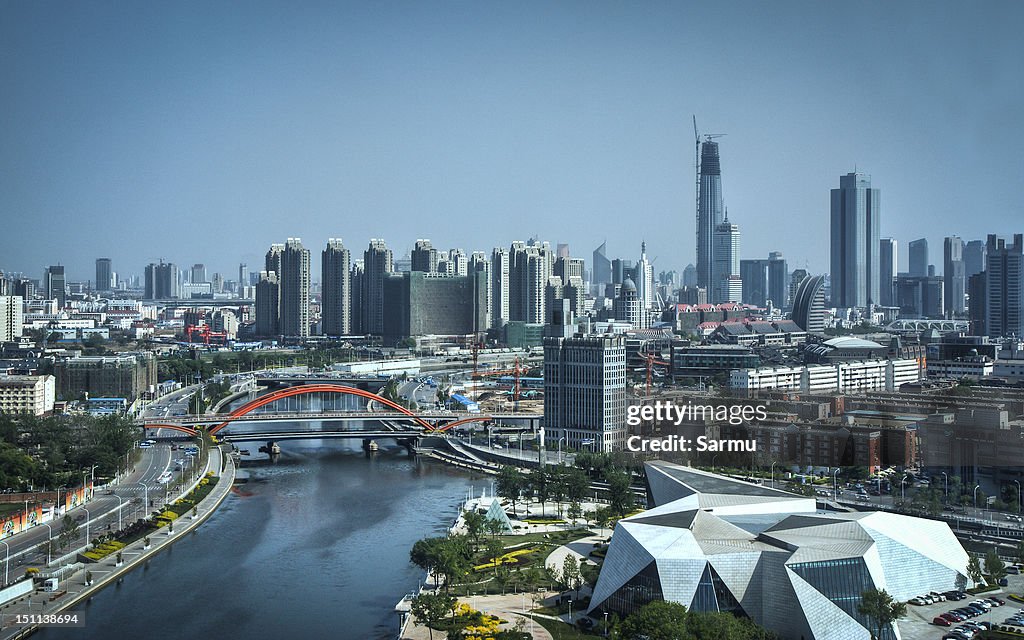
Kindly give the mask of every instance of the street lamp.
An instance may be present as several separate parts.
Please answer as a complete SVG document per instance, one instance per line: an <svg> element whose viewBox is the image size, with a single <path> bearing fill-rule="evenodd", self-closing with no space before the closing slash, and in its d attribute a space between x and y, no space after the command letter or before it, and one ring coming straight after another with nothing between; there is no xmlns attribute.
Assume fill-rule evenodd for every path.
<svg viewBox="0 0 1024 640"><path fill-rule="evenodd" d="M571 626L572 622L572 599L568 599L568 622Z"/></svg>
<svg viewBox="0 0 1024 640"><path fill-rule="evenodd" d="M0 544L4 544L6 548L5 564L4 577L4 586L6 586L8 582L9 559L10 551L9 546L5 541L0 541Z"/></svg>
<svg viewBox="0 0 1024 640"><path fill-rule="evenodd" d="M51 559L52 533L52 527L47 523L41 523L48 528L47 553L47 566L49 566Z"/></svg>
<svg viewBox="0 0 1024 640"><path fill-rule="evenodd" d="M1018 489L1018 512L1022 511L1021 510L1021 484L1019 480L1014 480L1014 483L1017 485Z"/></svg>
<svg viewBox="0 0 1024 640"><path fill-rule="evenodd" d="M838 494L837 475L840 469L838 466L832 473L833 477L834 493L834 501L838 502Z"/></svg>
<svg viewBox="0 0 1024 640"><path fill-rule="evenodd" d="M145 497L144 502L144 511L149 510L148 490L148 486L144 483L139 483L144 489L144 493Z"/></svg>
<svg viewBox="0 0 1024 640"><path fill-rule="evenodd" d="M778 463L775 461L773 461L771 467L771 486L774 490L775 487L774 476L774 466Z"/></svg>
<svg viewBox="0 0 1024 640"><path fill-rule="evenodd" d="M85 545L87 548L90 540L90 525L91 515L88 509L83 506L83 510L85 510L87 518L86 521L86 537L85 541L86 543Z"/></svg>
<svg viewBox="0 0 1024 640"><path fill-rule="evenodd" d="M114 493L114 497L118 499L119 503L118 508L118 529L120 532L123 528L122 523L122 511L121 511L123 504L123 499L118 495Z"/></svg>
<svg viewBox="0 0 1024 640"><path fill-rule="evenodd" d="M562 441L566 439L565 436L561 436L558 441L557 446L558 444L558 463L561 464L562 460L561 445Z"/></svg>
<svg viewBox="0 0 1024 640"><path fill-rule="evenodd" d="M905 488L906 480L909 474L904 473L901 479L901 502L905 501Z"/></svg>
<svg viewBox="0 0 1024 640"><path fill-rule="evenodd" d="M604 618L604 636L608 638L608 613L606 610L603 614Z"/></svg>
<svg viewBox="0 0 1024 640"><path fill-rule="evenodd" d="M948 502L948 476L946 472L941 472L941 473L944 477L944 496L947 502Z"/></svg>
<svg viewBox="0 0 1024 640"><path fill-rule="evenodd" d="M980 487L980 484L976 484L973 491L973 498L974 508L977 509L977 492Z"/></svg>

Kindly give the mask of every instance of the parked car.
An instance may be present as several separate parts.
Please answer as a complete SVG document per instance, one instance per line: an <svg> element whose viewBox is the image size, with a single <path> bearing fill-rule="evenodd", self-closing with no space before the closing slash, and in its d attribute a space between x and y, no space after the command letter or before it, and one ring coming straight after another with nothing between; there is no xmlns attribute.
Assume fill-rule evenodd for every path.
<svg viewBox="0 0 1024 640"><path fill-rule="evenodd" d="M932 624L938 626L949 627L953 624L947 619L940 616L933 619Z"/></svg>

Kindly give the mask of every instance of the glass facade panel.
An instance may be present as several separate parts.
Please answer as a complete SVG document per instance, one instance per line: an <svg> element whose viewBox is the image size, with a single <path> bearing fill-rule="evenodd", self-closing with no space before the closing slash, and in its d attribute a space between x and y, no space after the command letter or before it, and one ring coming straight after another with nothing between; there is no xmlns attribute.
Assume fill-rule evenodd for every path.
<svg viewBox="0 0 1024 640"><path fill-rule="evenodd" d="M864 627L870 631L873 625L872 621L858 612L863 592L875 587L862 557L831 560L787 565L798 575ZM880 640L896 640L891 626L882 630Z"/></svg>
<svg viewBox="0 0 1024 640"><path fill-rule="evenodd" d="M659 576L655 562L651 562L649 565L612 594L600 607L623 617L627 616L650 602L664 599Z"/></svg>

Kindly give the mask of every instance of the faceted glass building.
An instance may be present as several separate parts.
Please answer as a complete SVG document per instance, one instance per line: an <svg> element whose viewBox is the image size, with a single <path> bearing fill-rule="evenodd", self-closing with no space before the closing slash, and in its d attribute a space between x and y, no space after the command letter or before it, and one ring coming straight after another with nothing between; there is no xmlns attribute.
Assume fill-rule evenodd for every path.
<svg viewBox="0 0 1024 640"><path fill-rule="evenodd" d="M728 612L747 617L786 638L869 640L871 622L857 612L863 591L871 588L884 589L899 601L934 590L943 591L965 585L968 556L946 523L884 512L817 512L814 499L656 460L646 464L649 497L657 507L618 522L591 601L593 611L628 615L649 602L660 599L681 603L691 610ZM899 638L897 628L885 629L883 639Z"/></svg>

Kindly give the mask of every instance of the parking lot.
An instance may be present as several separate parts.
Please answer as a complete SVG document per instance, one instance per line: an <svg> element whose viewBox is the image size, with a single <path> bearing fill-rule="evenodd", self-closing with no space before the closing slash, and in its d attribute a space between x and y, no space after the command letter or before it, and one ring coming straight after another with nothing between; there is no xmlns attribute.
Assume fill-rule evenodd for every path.
<svg viewBox="0 0 1024 640"><path fill-rule="evenodd" d="M907 605L907 616L898 622L902 640L938 640L955 627L942 627L931 624L934 618L951 610L962 607L976 599L995 596L1005 601L1005 606L994 607L987 612L969 620L974 621L988 621L994 624L1001 624L1006 619L1024 608L1024 603L1018 603L1008 599L1007 595L1011 593L1018 594L1024 593L1024 575L1008 575L1008 587L975 596L969 594L966 600L941 602L923 606Z"/></svg>

